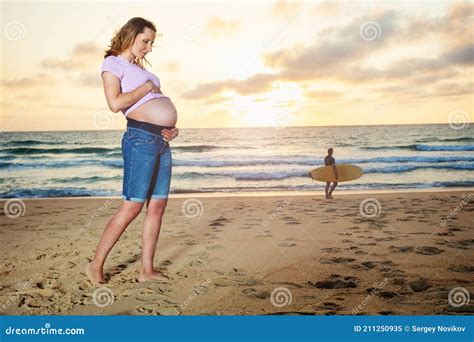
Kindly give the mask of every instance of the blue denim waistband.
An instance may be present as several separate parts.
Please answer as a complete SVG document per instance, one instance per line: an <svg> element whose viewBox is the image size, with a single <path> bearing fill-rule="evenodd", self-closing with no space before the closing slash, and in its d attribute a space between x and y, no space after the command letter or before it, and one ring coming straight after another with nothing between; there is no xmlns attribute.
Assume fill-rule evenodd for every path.
<svg viewBox="0 0 474 342"><path fill-rule="evenodd" d="M149 132L155 134L160 135L162 130L165 129L171 129L175 127L167 126L162 126L149 123L145 122L138 121L133 119L127 119L127 127L131 127L141 129Z"/></svg>

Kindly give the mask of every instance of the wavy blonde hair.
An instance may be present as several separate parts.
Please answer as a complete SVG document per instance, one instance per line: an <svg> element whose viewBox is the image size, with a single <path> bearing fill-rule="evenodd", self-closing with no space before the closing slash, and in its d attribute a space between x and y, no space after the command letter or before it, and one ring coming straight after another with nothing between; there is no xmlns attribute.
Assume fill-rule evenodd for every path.
<svg viewBox="0 0 474 342"><path fill-rule="evenodd" d="M139 33L143 33L146 26L154 31L157 32L155 25L152 22L140 17L134 17L129 20L126 24L122 26L118 32L116 32L114 36L111 40L110 47L105 52L104 58L105 58L111 55L116 56L120 54L132 44ZM134 63L141 67L143 70L144 64L141 58L135 57ZM146 58L143 58L143 61L150 65L151 65Z"/></svg>

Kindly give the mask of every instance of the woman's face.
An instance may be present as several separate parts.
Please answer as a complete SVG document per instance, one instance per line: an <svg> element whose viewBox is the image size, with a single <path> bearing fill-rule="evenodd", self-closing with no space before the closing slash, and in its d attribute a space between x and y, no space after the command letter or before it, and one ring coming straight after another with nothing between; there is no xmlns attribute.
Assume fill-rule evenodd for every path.
<svg viewBox="0 0 474 342"><path fill-rule="evenodd" d="M155 31L147 27L146 26L143 33L139 33L136 37L131 51L137 58L142 59L146 56L145 55L152 51L152 47L155 37Z"/></svg>

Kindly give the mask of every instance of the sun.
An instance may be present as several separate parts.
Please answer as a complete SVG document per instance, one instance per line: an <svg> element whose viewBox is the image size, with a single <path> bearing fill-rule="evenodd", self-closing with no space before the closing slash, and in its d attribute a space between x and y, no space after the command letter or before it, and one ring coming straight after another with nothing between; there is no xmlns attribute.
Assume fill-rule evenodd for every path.
<svg viewBox="0 0 474 342"><path fill-rule="evenodd" d="M292 119L292 115L302 102L303 98L301 89L293 84L286 83L275 86L270 92L257 96L241 96L233 94L229 96L232 98L230 105L230 110L235 127L267 127L283 125L289 125Z"/></svg>

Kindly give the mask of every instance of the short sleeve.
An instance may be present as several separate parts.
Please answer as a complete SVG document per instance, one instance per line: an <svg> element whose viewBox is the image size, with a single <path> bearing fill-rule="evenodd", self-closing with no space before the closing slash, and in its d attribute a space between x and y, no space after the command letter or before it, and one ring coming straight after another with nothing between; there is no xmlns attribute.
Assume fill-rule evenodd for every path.
<svg viewBox="0 0 474 342"><path fill-rule="evenodd" d="M158 77L152 73L150 73L153 80L157 86L157 87L161 87L161 85L160 81Z"/></svg>
<svg viewBox="0 0 474 342"><path fill-rule="evenodd" d="M121 80L123 73L123 72L119 64L114 60L112 56L107 56L104 60L102 64L101 71L101 76L103 72L108 71L115 75L115 76Z"/></svg>

